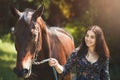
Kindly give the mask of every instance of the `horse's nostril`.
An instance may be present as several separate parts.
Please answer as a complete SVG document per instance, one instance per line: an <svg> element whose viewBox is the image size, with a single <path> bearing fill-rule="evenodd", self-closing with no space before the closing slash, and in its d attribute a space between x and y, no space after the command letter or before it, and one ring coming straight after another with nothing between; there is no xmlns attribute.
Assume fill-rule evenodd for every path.
<svg viewBox="0 0 120 80"><path fill-rule="evenodd" d="M25 75L30 71L27 69L23 69L22 71L23 75Z"/></svg>
<svg viewBox="0 0 120 80"><path fill-rule="evenodd" d="M16 68L13 69L15 73L18 77L22 77L26 76L29 72L29 70L28 69L24 69L20 70Z"/></svg>
<svg viewBox="0 0 120 80"><path fill-rule="evenodd" d="M18 77L23 77L27 75L29 71L28 69L24 69L20 70L16 68L13 69L15 73Z"/></svg>
<svg viewBox="0 0 120 80"><path fill-rule="evenodd" d="M18 69L14 68L13 70L17 75L19 73Z"/></svg>

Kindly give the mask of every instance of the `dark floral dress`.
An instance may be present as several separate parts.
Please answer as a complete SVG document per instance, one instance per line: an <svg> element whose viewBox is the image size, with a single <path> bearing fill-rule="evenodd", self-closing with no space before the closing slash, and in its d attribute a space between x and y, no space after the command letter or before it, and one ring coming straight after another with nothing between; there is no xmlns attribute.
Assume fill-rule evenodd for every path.
<svg viewBox="0 0 120 80"><path fill-rule="evenodd" d="M95 62L91 64L85 57L86 56L82 56L78 58L77 56L77 52L73 52L70 57L67 61L67 62L64 66L64 70L62 74L63 75L65 76L68 72L69 73L73 66L76 65L76 74L77 72L76 76L76 80L110 80L109 73L109 61L110 60L106 61L106 63L99 65L97 60L96 62Z"/></svg>

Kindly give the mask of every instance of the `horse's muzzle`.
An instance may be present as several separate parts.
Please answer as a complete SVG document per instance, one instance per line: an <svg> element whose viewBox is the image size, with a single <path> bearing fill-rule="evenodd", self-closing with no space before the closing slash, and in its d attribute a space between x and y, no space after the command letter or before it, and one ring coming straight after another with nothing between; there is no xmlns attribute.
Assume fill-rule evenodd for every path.
<svg viewBox="0 0 120 80"><path fill-rule="evenodd" d="M18 77L22 77L26 78L30 76L30 72L32 72L27 69L20 69L14 68L14 71L15 73Z"/></svg>

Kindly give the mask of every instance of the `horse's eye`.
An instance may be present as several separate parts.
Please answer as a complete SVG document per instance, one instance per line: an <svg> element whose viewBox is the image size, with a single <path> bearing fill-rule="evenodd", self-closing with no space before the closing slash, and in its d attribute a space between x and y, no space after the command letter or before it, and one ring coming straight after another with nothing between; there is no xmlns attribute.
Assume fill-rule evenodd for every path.
<svg viewBox="0 0 120 80"><path fill-rule="evenodd" d="M34 41L37 35L38 37L38 30L36 29L32 29L32 38Z"/></svg>
<svg viewBox="0 0 120 80"><path fill-rule="evenodd" d="M32 39L35 39L36 35L37 34L32 34Z"/></svg>

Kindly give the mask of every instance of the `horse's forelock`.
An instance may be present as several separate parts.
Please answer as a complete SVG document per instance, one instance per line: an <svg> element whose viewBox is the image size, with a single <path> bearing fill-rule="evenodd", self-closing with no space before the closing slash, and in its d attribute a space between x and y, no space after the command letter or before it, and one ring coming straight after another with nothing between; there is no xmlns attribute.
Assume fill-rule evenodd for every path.
<svg viewBox="0 0 120 80"><path fill-rule="evenodd" d="M27 8L26 7L25 12L34 12L36 10L33 9Z"/></svg>
<svg viewBox="0 0 120 80"><path fill-rule="evenodd" d="M24 20L22 21L24 21L28 24L32 23L31 22L32 14L33 14L35 10L27 8L27 9L24 10L23 15L24 16L22 16Z"/></svg>

